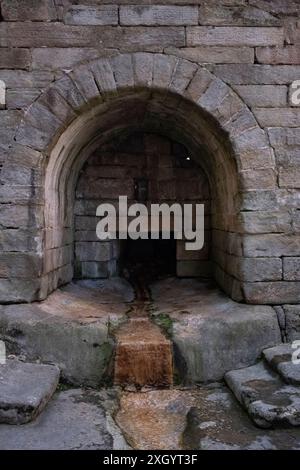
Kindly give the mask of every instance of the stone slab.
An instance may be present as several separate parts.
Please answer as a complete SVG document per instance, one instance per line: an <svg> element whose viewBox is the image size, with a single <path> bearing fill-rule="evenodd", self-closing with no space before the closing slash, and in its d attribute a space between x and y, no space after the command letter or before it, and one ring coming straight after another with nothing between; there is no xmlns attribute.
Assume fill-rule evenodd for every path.
<svg viewBox="0 0 300 470"><path fill-rule="evenodd" d="M70 284L63 289L59 289L49 296L47 300L38 304L4 306L0 308L0 335L4 335L8 342L8 351L17 354L23 354L30 360L40 359L44 362L50 362L56 364L60 367L63 380L74 385L85 385L97 387L106 380L109 375L109 367L113 350L114 342L110 334L110 329L117 325L123 319L128 308L128 304L133 298L132 289L126 281L117 278L109 281L94 281L88 280Z"/></svg>
<svg viewBox="0 0 300 470"><path fill-rule="evenodd" d="M59 380L59 371L58 367L51 365L29 363L25 363L15 359L9 360L5 363L0 365L0 423L13 424L24 424L34 419L45 407L55 391Z"/></svg>
<svg viewBox="0 0 300 470"><path fill-rule="evenodd" d="M254 306L240 304L231 300L220 291L214 284L202 282L197 279L183 279L169 278L151 285L151 291L153 303L153 315L158 324L166 325L173 341L175 350L175 365L187 382L205 382L213 380L221 380L226 372L233 369L244 367L254 364L261 354L262 350L269 346L274 346L282 341L275 310L271 307L258 305Z"/></svg>
<svg viewBox="0 0 300 470"><path fill-rule="evenodd" d="M272 372L262 361L253 366L229 372L225 375L226 382L238 400L247 411L249 415L259 427L266 428L288 426L300 426L300 388L284 384L279 377Z"/></svg>
<svg viewBox="0 0 300 470"><path fill-rule="evenodd" d="M79 389L73 389L57 393L42 414L33 422L22 426L0 425L0 450L100 450L104 449L109 450L115 448L124 449L128 448L122 437L106 412L108 402L114 400L114 392L110 390L110 393L90 391Z"/></svg>
<svg viewBox="0 0 300 470"><path fill-rule="evenodd" d="M291 343L285 343L263 351L263 355L265 359L274 370L277 371L286 383L294 385L300 385L300 363L293 363L293 354L295 354L295 359L297 359L299 355L297 352L297 347L293 348Z"/></svg>

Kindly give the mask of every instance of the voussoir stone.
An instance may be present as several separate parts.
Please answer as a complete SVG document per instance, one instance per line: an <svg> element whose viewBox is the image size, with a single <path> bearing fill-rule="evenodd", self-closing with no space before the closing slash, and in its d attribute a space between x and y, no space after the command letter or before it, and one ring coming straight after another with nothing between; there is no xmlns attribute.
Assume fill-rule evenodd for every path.
<svg viewBox="0 0 300 470"><path fill-rule="evenodd" d="M34 419L45 407L55 391L59 380L59 370L57 366L31 363L25 363L14 359L12 360L7 360L6 364L0 364L0 423L15 424L24 424Z"/></svg>

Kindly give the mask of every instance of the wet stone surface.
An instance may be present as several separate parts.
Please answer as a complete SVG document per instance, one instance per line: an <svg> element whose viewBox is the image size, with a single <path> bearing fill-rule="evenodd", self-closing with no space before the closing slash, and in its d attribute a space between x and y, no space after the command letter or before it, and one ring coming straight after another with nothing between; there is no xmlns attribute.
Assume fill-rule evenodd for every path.
<svg viewBox="0 0 300 470"><path fill-rule="evenodd" d="M137 449L214 450L230 450L251 449L256 450L279 449L300 449L300 428L268 430L256 427L241 407L227 387L219 383L191 389L154 390L146 389L140 392L121 392L119 388L95 390L71 389L57 392L42 414L30 423L21 426L0 424L0 449L56 449L67 450L128 449L133 448Z"/></svg>

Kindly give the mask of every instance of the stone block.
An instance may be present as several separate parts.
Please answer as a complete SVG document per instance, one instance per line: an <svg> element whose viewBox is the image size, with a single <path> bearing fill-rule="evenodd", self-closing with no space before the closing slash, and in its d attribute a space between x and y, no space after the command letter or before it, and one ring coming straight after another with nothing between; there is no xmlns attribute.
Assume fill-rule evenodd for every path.
<svg viewBox="0 0 300 470"><path fill-rule="evenodd" d="M38 97L42 92L38 89L32 88L25 89L19 88L17 89L8 89L6 95L6 103L7 109L22 109L26 108L32 104Z"/></svg>
<svg viewBox="0 0 300 470"><path fill-rule="evenodd" d="M109 261L112 257L112 244L109 242L103 242L99 241L97 242L86 242L88 243L82 242L76 243L76 249L75 247L76 254L76 258L81 261Z"/></svg>
<svg viewBox="0 0 300 470"><path fill-rule="evenodd" d="M246 211L239 214L240 226L239 231L246 233L280 233L289 232L291 228L292 219L289 211Z"/></svg>
<svg viewBox="0 0 300 470"><path fill-rule="evenodd" d="M238 264L238 272L237 277L242 281L250 282L265 281L278 281L282 280L282 260L279 258L240 258Z"/></svg>
<svg viewBox="0 0 300 470"><path fill-rule="evenodd" d="M291 0L287 2L283 2L276 0L250 0L250 5L261 9L267 11L273 15L286 16L284 15L290 16L297 15L299 11L299 5L297 0Z"/></svg>
<svg viewBox="0 0 300 470"><path fill-rule="evenodd" d="M274 85L240 85L232 87L236 91L249 107L269 107L273 108L276 107L287 106L287 97L288 89L286 86Z"/></svg>
<svg viewBox="0 0 300 470"><path fill-rule="evenodd" d="M5 306L0 318L0 330L2 334L13 339L21 354L25 354L30 361L39 359L44 362L50 362L58 365L63 379L75 385L84 385L98 387L100 382L104 380L104 376L113 350L113 345L108 333L108 324L101 319L97 319L91 323L81 322L73 318L58 316L56 311L52 309L52 315L42 310L36 305ZM14 331L20 331L19 337L14 336Z"/></svg>
<svg viewBox="0 0 300 470"><path fill-rule="evenodd" d="M120 5L120 25L133 26L143 25L147 26L164 25L198 25L198 7L189 5L185 6L150 5L148 6L136 5L124 6Z"/></svg>
<svg viewBox="0 0 300 470"><path fill-rule="evenodd" d="M48 71L35 71L31 72L20 70L0 70L0 80L4 81L8 89L16 89L33 88L42 89L47 87L54 79L54 74Z"/></svg>
<svg viewBox="0 0 300 470"><path fill-rule="evenodd" d="M275 48L271 47L258 47L256 50L256 58L258 63L270 64L274 65L281 64L286 65L290 64L295 65L300 65L300 54L298 46L294 46L286 45L288 46Z"/></svg>
<svg viewBox="0 0 300 470"><path fill-rule="evenodd" d="M3 0L1 3L1 12L2 16L5 21L51 21L56 20L57 16L56 8L54 0L39 0L37 3L36 0Z"/></svg>
<svg viewBox="0 0 300 470"><path fill-rule="evenodd" d="M270 306L252 306L235 303L218 291L212 291L207 285L203 286L196 280L178 280L170 279L152 286L152 297L155 308L154 317L162 313L169 315L172 322L172 338L179 356L183 359L185 378L192 383L216 380L222 380L224 373L235 368L241 368L255 363L266 345L274 346L282 341L275 311ZM206 302L207 294L211 300ZM176 289L176 300L174 296L174 289Z"/></svg>
<svg viewBox="0 0 300 470"><path fill-rule="evenodd" d="M276 127L268 129L268 133L270 140L272 146L277 147L291 147L300 145L300 127L296 128L291 128Z"/></svg>
<svg viewBox="0 0 300 470"><path fill-rule="evenodd" d="M28 47L32 48L49 47L92 47L100 43L101 30L94 29L99 27L78 26L66 25L56 22L47 23L45 22L19 22L3 23L0 24L0 47Z"/></svg>
<svg viewBox="0 0 300 470"><path fill-rule="evenodd" d="M280 65L274 66L270 65L250 64L229 64L221 65L217 64L210 66L210 70L217 76L227 83L239 85L269 85L267 84L276 85L288 85L295 80L299 80L300 70L300 65Z"/></svg>
<svg viewBox="0 0 300 470"><path fill-rule="evenodd" d="M71 25L118 25L118 6L113 4L109 5L73 5L69 8L64 16L64 23Z"/></svg>
<svg viewBox="0 0 300 470"><path fill-rule="evenodd" d="M42 233L39 233L38 230L34 231L23 229L16 229L13 228L9 229L2 229L0 232L0 250L3 252L26 252L27 250L33 252L40 252L42 245Z"/></svg>
<svg viewBox="0 0 300 470"><path fill-rule="evenodd" d="M213 80L213 75L208 72L207 70L203 69L199 68L196 73L185 92L186 97L193 100L194 101L198 101L204 92L206 91Z"/></svg>
<svg viewBox="0 0 300 470"><path fill-rule="evenodd" d="M63 47L59 48L55 47L48 48L42 47L44 48L36 48L32 50L32 65L33 69L54 70L58 69L63 70L73 68L76 64L94 59L98 57L100 53L99 49L86 47L87 48L69 47L70 48Z"/></svg>
<svg viewBox="0 0 300 470"><path fill-rule="evenodd" d="M0 204L0 224L2 227L6 227L10 229L15 228L20 228L25 229L32 228L38 228L43 226L43 216L42 211L40 206L32 206L30 210L27 205L7 204Z"/></svg>
<svg viewBox="0 0 300 470"><path fill-rule="evenodd" d="M272 211L275 207L279 209L286 209L287 205L290 209L299 207L300 196L298 191L294 190L277 189L279 190L272 190L250 191L244 192L241 201L241 209L248 211Z"/></svg>
<svg viewBox="0 0 300 470"><path fill-rule="evenodd" d="M279 186L283 188L300 188L300 167L291 166L290 167L284 168L280 168L279 171Z"/></svg>
<svg viewBox="0 0 300 470"><path fill-rule="evenodd" d="M286 321L286 329L287 341L291 341L300 340L300 305L284 305L284 309Z"/></svg>
<svg viewBox="0 0 300 470"><path fill-rule="evenodd" d="M178 48L171 47L165 48L164 52L167 54L172 54L182 58L203 64L204 63L219 63L223 64L230 63L254 63L254 49L249 47L235 47L213 46L199 46L195 47L187 47L178 49Z"/></svg>
<svg viewBox="0 0 300 470"><path fill-rule="evenodd" d="M283 266L284 280L293 281L300 281L300 257L284 257L283 260Z"/></svg>
<svg viewBox="0 0 300 470"><path fill-rule="evenodd" d="M26 253L6 253L4 254L0 254L0 278L16 278L32 279L41 275L42 259L37 255Z"/></svg>
<svg viewBox="0 0 300 470"><path fill-rule="evenodd" d="M200 4L199 11L199 21L201 25L224 26L272 26L281 25L280 19L276 16L272 14L266 9L256 8L258 7L242 4L245 2L217 2L217 4L213 2L205 2L204 4Z"/></svg>
<svg viewBox="0 0 300 470"><path fill-rule="evenodd" d="M244 170L239 173L240 179L240 190L250 190L257 189L268 190L276 188L277 184L277 176L275 170L272 168L266 168L262 169L258 169Z"/></svg>
<svg viewBox="0 0 300 470"><path fill-rule="evenodd" d="M259 123L263 127L277 127L281 126L286 127L300 127L300 109L296 108L254 108L253 111Z"/></svg>
<svg viewBox="0 0 300 470"><path fill-rule="evenodd" d="M278 46L283 45L284 38L283 29L274 27L226 27L218 26L213 28L204 26L187 26L187 46L208 46L223 45L225 44L229 46Z"/></svg>
<svg viewBox="0 0 300 470"><path fill-rule="evenodd" d="M16 129L21 117L21 113L19 111L11 110L2 110L1 113L0 141L0 149L5 151L12 145L14 136Z"/></svg>
<svg viewBox="0 0 300 470"><path fill-rule="evenodd" d="M0 279L0 303L6 304L7 303L27 303L32 302L38 300L38 295L41 283L39 278L33 279L14 278L10 279Z"/></svg>
<svg viewBox="0 0 300 470"><path fill-rule="evenodd" d="M60 373L58 367L52 365L25 363L14 359L16 360L10 360L0 366L0 394L1 398L0 403L0 423L5 424L18 425L30 422L38 416L48 403L55 391L58 384Z"/></svg>
<svg viewBox="0 0 300 470"><path fill-rule="evenodd" d="M173 26L139 27L120 27L118 28L111 26L100 27L102 26L88 27L82 26L79 28L87 28L90 30L95 28L93 40L91 37L91 46L95 46L96 44L107 45L111 48L115 48L121 51L135 51L150 52L148 51L162 52L167 46L181 47L185 47L185 32L184 27L179 26L175 27ZM89 44L80 44L85 47ZM69 28L76 28L73 26L69 26Z"/></svg>
<svg viewBox="0 0 300 470"><path fill-rule="evenodd" d="M29 69L31 65L31 55L29 50L24 48L20 49L0 48L0 69Z"/></svg>
<svg viewBox="0 0 300 470"><path fill-rule="evenodd" d="M117 56L112 58L110 61L111 65L114 75L117 87L121 88L132 87L134 86L133 62L132 57L129 53L128 55Z"/></svg>
<svg viewBox="0 0 300 470"><path fill-rule="evenodd" d="M275 305L287 303L300 303L300 282L296 281L276 281L274 282L262 282L244 283L243 288L246 302L252 304L273 304Z"/></svg>
<svg viewBox="0 0 300 470"><path fill-rule="evenodd" d="M271 257L292 256L296 256L299 254L300 240L300 235L276 234L272 234L258 235L244 235L244 252L245 256L250 257Z"/></svg>

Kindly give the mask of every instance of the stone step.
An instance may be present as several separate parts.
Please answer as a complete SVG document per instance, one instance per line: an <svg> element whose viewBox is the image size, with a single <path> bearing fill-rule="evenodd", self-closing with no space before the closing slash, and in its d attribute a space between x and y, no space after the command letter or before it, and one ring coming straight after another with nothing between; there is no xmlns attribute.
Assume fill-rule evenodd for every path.
<svg viewBox="0 0 300 470"><path fill-rule="evenodd" d="M22 362L16 359L8 359L6 363L0 365L0 423L13 424L24 424L34 419L45 407L55 391L59 380L59 370L57 366L32 363L28 363Z"/></svg>
<svg viewBox="0 0 300 470"><path fill-rule="evenodd" d="M290 385L286 385L277 374L274 373L262 360L259 364L242 369L231 371L225 374L225 378L226 382L238 400L246 410L257 426L264 428L294 426L300 426L300 388Z"/></svg>
<svg viewBox="0 0 300 470"><path fill-rule="evenodd" d="M292 344L287 343L263 350L263 356L272 369L279 373L279 374L286 383L294 385L300 385L300 363L295 363L292 359L293 354L296 353L296 349L292 348Z"/></svg>
<svg viewBox="0 0 300 470"><path fill-rule="evenodd" d="M134 317L120 327L116 334L117 343L116 348L114 378L115 385L132 385L140 387L145 386L172 386L173 379L172 343L163 335L158 326L154 324L147 318L142 318Z"/></svg>

